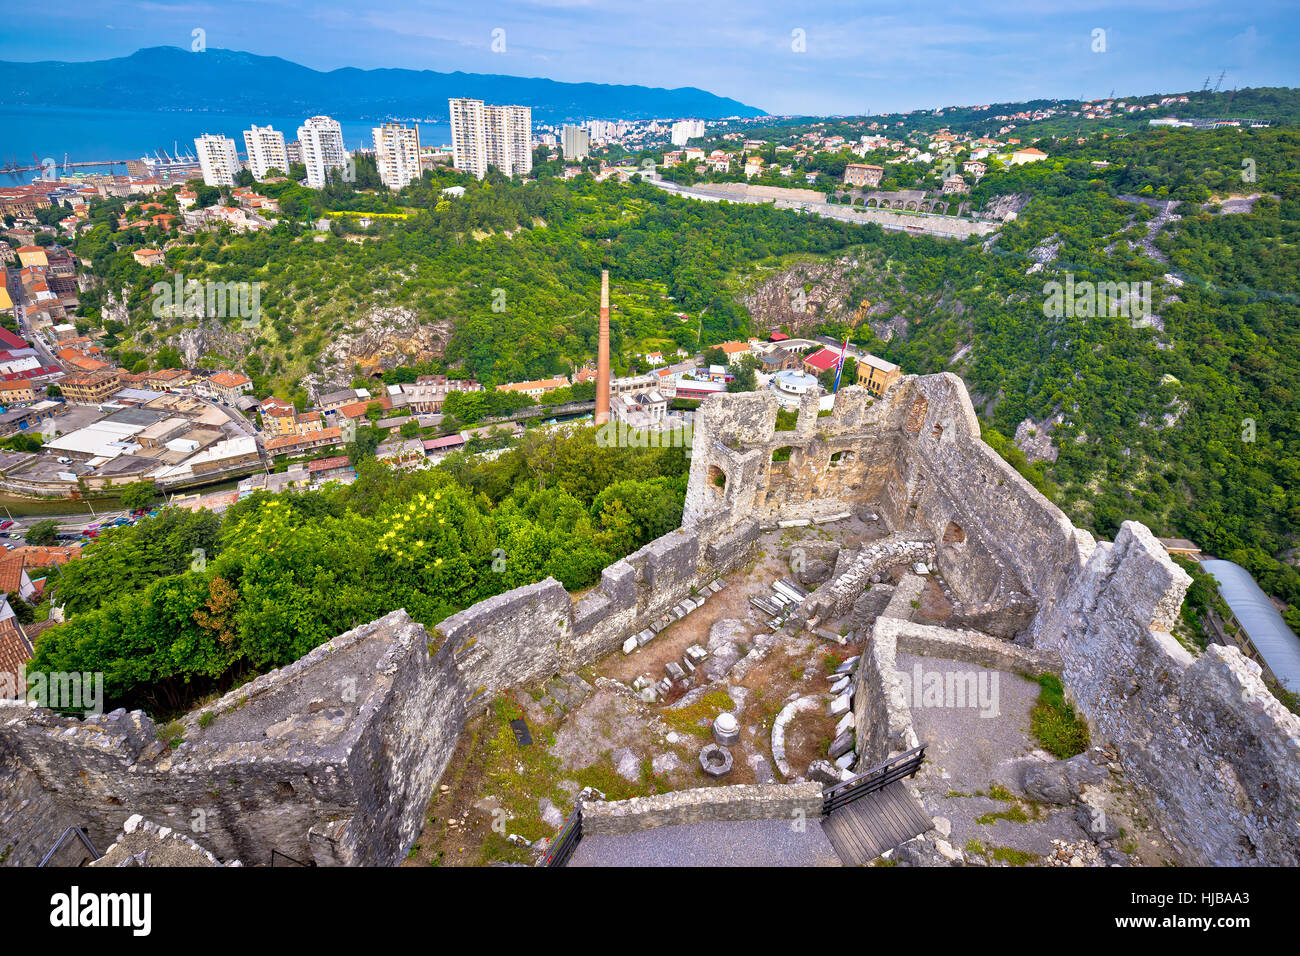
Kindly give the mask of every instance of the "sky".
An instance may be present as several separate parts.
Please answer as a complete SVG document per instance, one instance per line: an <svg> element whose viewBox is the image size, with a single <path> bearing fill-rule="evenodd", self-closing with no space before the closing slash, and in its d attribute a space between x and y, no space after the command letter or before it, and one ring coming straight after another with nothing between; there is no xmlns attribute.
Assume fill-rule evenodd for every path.
<svg viewBox="0 0 1300 956"><path fill-rule="evenodd" d="M0 60L93 60L127 55L139 48L164 45L191 48L193 31L202 29L207 46L278 56L315 69L397 67L546 77L562 81L698 87L776 114L823 115L872 113L1045 98L1088 98L1198 89L1225 70L1224 87L1300 85L1300 3L1271 0L1087 0L1075 3L1032 0L969 0L951 5L893 0L814 0L802 4L769 0L455 0L377 0L59 0L49 4L12 4L0 20Z"/></svg>

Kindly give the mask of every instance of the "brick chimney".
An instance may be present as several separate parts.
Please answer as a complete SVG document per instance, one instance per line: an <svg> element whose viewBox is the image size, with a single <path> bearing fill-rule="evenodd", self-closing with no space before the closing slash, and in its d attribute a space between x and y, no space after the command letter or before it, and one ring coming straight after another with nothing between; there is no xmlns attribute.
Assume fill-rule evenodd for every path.
<svg viewBox="0 0 1300 956"><path fill-rule="evenodd" d="M594 424L599 425L607 423L610 417L610 394L611 390L609 344L609 275L607 270L602 270L599 337Z"/></svg>

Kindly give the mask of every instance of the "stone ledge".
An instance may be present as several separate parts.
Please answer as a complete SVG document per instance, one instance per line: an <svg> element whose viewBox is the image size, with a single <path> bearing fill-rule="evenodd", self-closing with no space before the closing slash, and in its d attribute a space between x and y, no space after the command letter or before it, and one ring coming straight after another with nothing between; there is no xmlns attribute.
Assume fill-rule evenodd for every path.
<svg viewBox="0 0 1300 956"><path fill-rule="evenodd" d="M894 639L898 652L958 661L986 668L1015 672L1022 671L1037 675L1046 671L1060 675L1061 663L1058 653L1032 649L974 631L943 628L882 616L876 623L874 632L877 638Z"/></svg>
<svg viewBox="0 0 1300 956"><path fill-rule="evenodd" d="M798 784L740 785L721 787L708 787L612 802L596 802L583 805L583 830L585 835L610 835L630 833L661 827L703 822L795 818L802 813L804 819L820 817L823 804L823 787L818 782Z"/></svg>

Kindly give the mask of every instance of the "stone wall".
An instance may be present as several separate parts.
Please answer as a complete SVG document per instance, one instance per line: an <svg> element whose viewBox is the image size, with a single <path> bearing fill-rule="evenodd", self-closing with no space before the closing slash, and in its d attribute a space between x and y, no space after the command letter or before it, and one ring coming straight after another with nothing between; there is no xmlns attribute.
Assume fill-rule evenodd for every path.
<svg viewBox="0 0 1300 956"><path fill-rule="evenodd" d="M601 583L577 603L554 578L494 596L444 620L431 634L400 611L334 639L285 668L270 672L184 718L166 734L184 738L174 750L159 740L160 730L146 714L120 711L82 721L0 701L0 851L14 864L37 863L65 826L84 825L98 848L108 844L133 812L186 832L219 858L265 865L273 850L322 865L395 865L420 832L427 803L468 720L502 691L594 662L702 585L751 559L759 532L754 521L726 526L712 519L693 531L673 531L604 570Z"/></svg>
<svg viewBox="0 0 1300 956"><path fill-rule="evenodd" d="M818 819L823 807L823 785L816 782L785 785L779 784L708 787L620 801L583 803L583 835L603 835L624 834L660 827L702 822L774 819Z"/></svg>
<svg viewBox="0 0 1300 956"><path fill-rule="evenodd" d="M1116 744L1129 776L1147 792L1152 811L1163 832L1195 862L1211 865L1300 865L1300 718L1286 710L1266 689L1258 666L1233 647L1214 645L1195 658L1170 635L1190 580L1143 525L1126 521L1113 544L1100 544L1064 598L1038 622L1036 647L1060 653L1064 683L1070 699L1099 734Z"/></svg>
<svg viewBox="0 0 1300 956"><path fill-rule="evenodd" d="M184 832L222 859L267 864L274 849L303 861L310 857L309 831L334 822L337 839L333 862L390 865L396 863L420 829L429 793L449 760L464 720L463 694L449 649L430 657L425 630L400 611L334 639L283 670L269 672L187 717L162 735L184 738L174 749L160 739L159 729L145 713L120 711L79 721L16 703L0 703L0 747L12 753L62 810L62 819L84 826L97 848L107 846L134 812ZM49 827L29 829L19 819L8 820L14 831L0 834L0 845L15 843L23 860L45 853Z"/></svg>
<svg viewBox="0 0 1300 956"><path fill-rule="evenodd" d="M819 415L817 396L805 396L794 431L775 431L778 402L767 392L709 398L697 412L690 480L683 523L687 529L709 518L721 521L805 517L855 511L869 504L900 539L934 542L934 558L956 600L958 621L1008 638L1027 631L1040 607L1053 601L1084 562L1093 542L979 438L979 426L963 384L956 376L946 373L926 377L905 376L880 400L856 385L840 389L831 415ZM789 446L789 459L773 462L772 453Z"/></svg>
<svg viewBox="0 0 1300 956"><path fill-rule="evenodd" d="M976 631L933 626L883 617L877 623L876 635L894 640L898 651L902 653L968 663L978 667L1015 673L1027 673L1035 676L1047 673L1061 674L1060 655L1047 650L1023 647Z"/></svg>
<svg viewBox="0 0 1300 956"><path fill-rule="evenodd" d="M80 721L0 702L0 851L10 863L37 861L66 825L81 824L104 846L133 812L186 832L221 859L266 864L272 849L324 864L392 864L400 860L420 829L427 803L468 719L501 691L596 661L702 585L752 559L761 521L796 516L817 519L868 508L880 514L895 540L912 542L937 564L957 606L950 624L974 624L996 637L904 624L921 582L909 574L892 594L862 657L854 703L861 767L917 745L895 665L898 651L948 656L985 666L1049 667L1058 658L1068 695L1097 732L1118 747L1131 776L1148 790L1158 822L1191 859L1212 863L1300 863L1300 721L1267 693L1255 666L1233 648L1214 647L1195 660L1168 635L1188 582L1143 526L1127 524L1113 545L1093 542L979 439L974 411L959 378L943 375L903 378L880 400L855 385L840 390L832 415L820 416L814 396L802 402L795 431L775 432L777 400L766 393L714 396L698 409L683 526L604 569L599 585L576 601L552 578L496 596L448 618L429 634L400 611L350 632L188 716L166 734L185 738L172 750L147 715L120 712ZM670 821L704 798L682 797L630 815ZM740 795L736 813L767 805L766 798ZM848 607L862 602L856 580L843 594ZM789 461L772 462L772 451L789 445ZM865 551L836 561L845 573Z"/></svg>

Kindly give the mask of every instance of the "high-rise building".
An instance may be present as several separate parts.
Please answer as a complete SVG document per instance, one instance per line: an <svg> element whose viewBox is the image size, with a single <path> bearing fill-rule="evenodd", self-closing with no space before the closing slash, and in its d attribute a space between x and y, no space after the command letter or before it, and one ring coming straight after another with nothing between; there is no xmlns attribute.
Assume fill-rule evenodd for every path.
<svg viewBox="0 0 1300 956"><path fill-rule="evenodd" d="M388 123L372 129L378 173L383 183L390 189L396 190L401 189L420 176L420 150L418 129L394 123Z"/></svg>
<svg viewBox="0 0 1300 956"><path fill-rule="evenodd" d="M455 98L449 100L455 168L472 173L479 179L484 178L490 165L507 176L526 175L532 168L531 108L519 106L492 106L475 99Z"/></svg>
<svg viewBox="0 0 1300 956"><path fill-rule="evenodd" d="M303 160L306 170L307 186L319 189L327 184L329 170L346 168L348 156L344 147L340 124L327 116L312 116L297 130Z"/></svg>
<svg viewBox="0 0 1300 956"><path fill-rule="evenodd" d="M235 185L235 177L243 168L238 156L236 145L233 139L215 134L204 134L194 140L204 183L209 186Z"/></svg>
<svg viewBox="0 0 1300 956"><path fill-rule="evenodd" d="M562 132L562 138L563 158L567 161L574 161L587 158L589 154L590 139L588 130L578 126L564 125Z"/></svg>
<svg viewBox="0 0 1300 956"><path fill-rule="evenodd" d="M300 141L294 140L286 142L285 147L287 163L291 166L297 164L302 164L303 161Z"/></svg>
<svg viewBox="0 0 1300 956"><path fill-rule="evenodd" d="M250 170L255 178L260 181L266 177L268 170L275 169L286 175L288 171L288 159L283 134L269 126L261 127L254 125L249 129L244 131L243 136Z"/></svg>
<svg viewBox="0 0 1300 956"><path fill-rule="evenodd" d="M705 125L703 120L684 120L673 123L671 134L671 141L674 146L685 146L693 138L698 138L705 135Z"/></svg>

